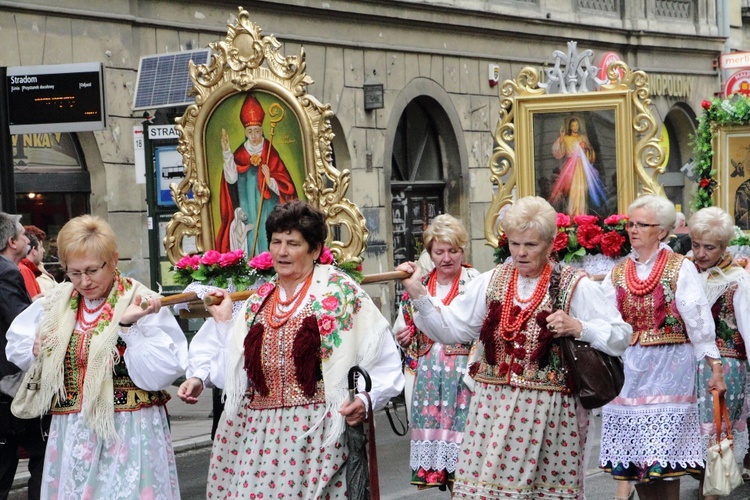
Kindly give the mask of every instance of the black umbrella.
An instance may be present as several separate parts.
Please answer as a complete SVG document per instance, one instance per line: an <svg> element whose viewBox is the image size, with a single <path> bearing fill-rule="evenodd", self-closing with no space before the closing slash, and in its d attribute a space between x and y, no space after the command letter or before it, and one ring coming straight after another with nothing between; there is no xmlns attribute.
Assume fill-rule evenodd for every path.
<svg viewBox="0 0 750 500"><path fill-rule="evenodd" d="M348 373L348 385L350 402L354 401L357 392L356 381L357 372L365 379L365 391L370 407L367 418L369 427L369 437L365 432L364 423L352 426L347 425L345 433L348 450L346 477L347 482L348 496L349 500L379 500L379 488L377 472L377 459L375 453L374 426L372 419L372 405L368 394L372 386L371 379L367 371L358 366L353 366ZM368 460L368 440L370 441L369 446L370 455Z"/></svg>

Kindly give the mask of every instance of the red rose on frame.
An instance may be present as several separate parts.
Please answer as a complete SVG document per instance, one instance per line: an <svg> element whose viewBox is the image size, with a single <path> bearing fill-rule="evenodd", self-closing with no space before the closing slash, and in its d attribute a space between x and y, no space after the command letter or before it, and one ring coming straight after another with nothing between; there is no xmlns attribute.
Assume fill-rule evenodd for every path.
<svg viewBox="0 0 750 500"><path fill-rule="evenodd" d="M614 226L618 225L621 221L626 220L627 220L627 216L622 214L613 214L608 217L604 220L604 224L612 226Z"/></svg>
<svg viewBox="0 0 750 500"><path fill-rule="evenodd" d="M556 224L558 228L566 228L570 226L571 225L571 221L570 217L566 214L557 212L557 215Z"/></svg>
<svg viewBox="0 0 750 500"><path fill-rule="evenodd" d="M218 251L214 250L209 250L201 257L200 262L205 265L208 266L212 265L219 264L221 255Z"/></svg>
<svg viewBox="0 0 750 500"><path fill-rule="evenodd" d="M319 258L320 263L323 264L333 264L334 262L334 257L329 247L324 247L322 252Z"/></svg>
<svg viewBox="0 0 750 500"><path fill-rule="evenodd" d="M701 104L702 108L705 110L706 110L710 109L711 105L711 102L708 100L703 100Z"/></svg>
<svg viewBox="0 0 750 500"><path fill-rule="evenodd" d="M578 241L585 249L593 249L601 242L603 231L601 227L596 225L580 225L579 222L578 233ZM575 218L583 217L584 216L579 216Z"/></svg>
<svg viewBox="0 0 750 500"><path fill-rule="evenodd" d="M558 232L554 240L553 245L553 251L557 252L565 248L568 244L569 238L566 232Z"/></svg>
<svg viewBox="0 0 750 500"><path fill-rule="evenodd" d="M603 254L609 257L618 257L626 240L624 236L615 231L609 231L602 236L600 244Z"/></svg>
<svg viewBox="0 0 750 500"><path fill-rule="evenodd" d="M578 215L574 217L574 222L579 226L585 226L596 225L599 219L597 216L591 215Z"/></svg>
<svg viewBox="0 0 750 500"><path fill-rule="evenodd" d="M706 188L710 186L711 182L711 180L707 178L704 178L700 180L700 184L699 182L701 188Z"/></svg>
<svg viewBox="0 0 750 500"><path fill-rule="evenodd" d="M273 260L270 252L266 251L254 257L249 263L250 267L261 270L270 270L273 266Z"/></svg>

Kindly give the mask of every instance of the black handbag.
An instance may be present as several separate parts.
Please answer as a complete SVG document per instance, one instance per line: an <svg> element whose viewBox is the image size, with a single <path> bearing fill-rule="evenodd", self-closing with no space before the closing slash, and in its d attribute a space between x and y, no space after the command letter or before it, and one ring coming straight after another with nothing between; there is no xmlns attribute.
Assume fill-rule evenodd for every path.
<svg viewBox="0 0 750 500"><path fill-rule="evenodd" d="M570 337L562 337L558 339L564 364L570 371L569 375L574 391L584 408L591 409L602 407L618 396L624 384L624 376L623 363L621 359L607 354L594 348L589 344Z"/></svg>
<svg viewBox="0 0 750 500"><path fill-rule="evenodd" d="M563 362L569 371L569 379L574 393L578 398L585 409L592 409L601 407L608 403L618 396L624 384L624 372L623 363L620 357L615 357L594 348L589 344L570 337L561 337L556 340L560 345ZM553 307L557 307L561 269L559 262L553 269L550 279L549 293Z"/></svg>

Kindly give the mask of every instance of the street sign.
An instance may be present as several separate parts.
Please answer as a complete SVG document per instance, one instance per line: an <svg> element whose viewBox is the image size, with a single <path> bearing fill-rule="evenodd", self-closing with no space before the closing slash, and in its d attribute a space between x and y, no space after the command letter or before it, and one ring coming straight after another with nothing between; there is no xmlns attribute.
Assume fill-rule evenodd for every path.
<svg viewBox="0 0 750 500"><path fill-rule="evenodd" d="M733 53L720 54L720 65L721 69L731 69L750 68L750 52L733 52Z"/></svg>
<svg viewBox="0 0 750 500"><path fill-rule="evenodd" d="M101 130L105 128L105 119L103 89L103 72L101 63L70 64L15 67L7 68L6 84L9 113L10 134L18 134L56 132L75 132Z"/></svg>

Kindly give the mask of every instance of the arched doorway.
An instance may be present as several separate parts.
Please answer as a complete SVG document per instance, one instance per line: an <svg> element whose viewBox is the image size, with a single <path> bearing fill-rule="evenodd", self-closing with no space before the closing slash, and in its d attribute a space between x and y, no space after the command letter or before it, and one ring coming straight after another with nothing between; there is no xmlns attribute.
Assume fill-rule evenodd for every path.
<svg viewBox="0 0 750 500"><path fill-rule="evenodd" d="M418 260L422 247L422 233L434 217L442 213L449 213L464 220L469 232L467 195L464 191L467 166L465 147L459 137L462 132L459 120L449 96L444 89L431 80L420 78L409 83L395 103L389 129L391 136L386 142L386 174L390 180L391 210L392 257L394 266L408 260ZM396 296L400 295L400 283L396 283Z"/></svg>
<svg viewBox="0 0 750 500"><path fill-rule="evenodd" d="M435 216L445 212L444 194L445 190L444 156L441 150L441 139L428 110L434 106L434 101L427 97L419 97L410 102L402 114L396 132L391 160L391 177L393 236L393 257L396 265L407 260L416 260L421 250L421 234Z"/></svg>
<svg viewBox="0 0 750 500"><path fill-rule="evenodd" d="M669 156L664 174L659 176L659 181L664 188L666 196L688 217L687 209L690 205L692 191L689 180L681 169L684 165L692 160L693 153L690 138L695 134L696 124L696 116L690 107L683 103L678 103L670 109L664 120L664 125L669 137Z"/></svg>

